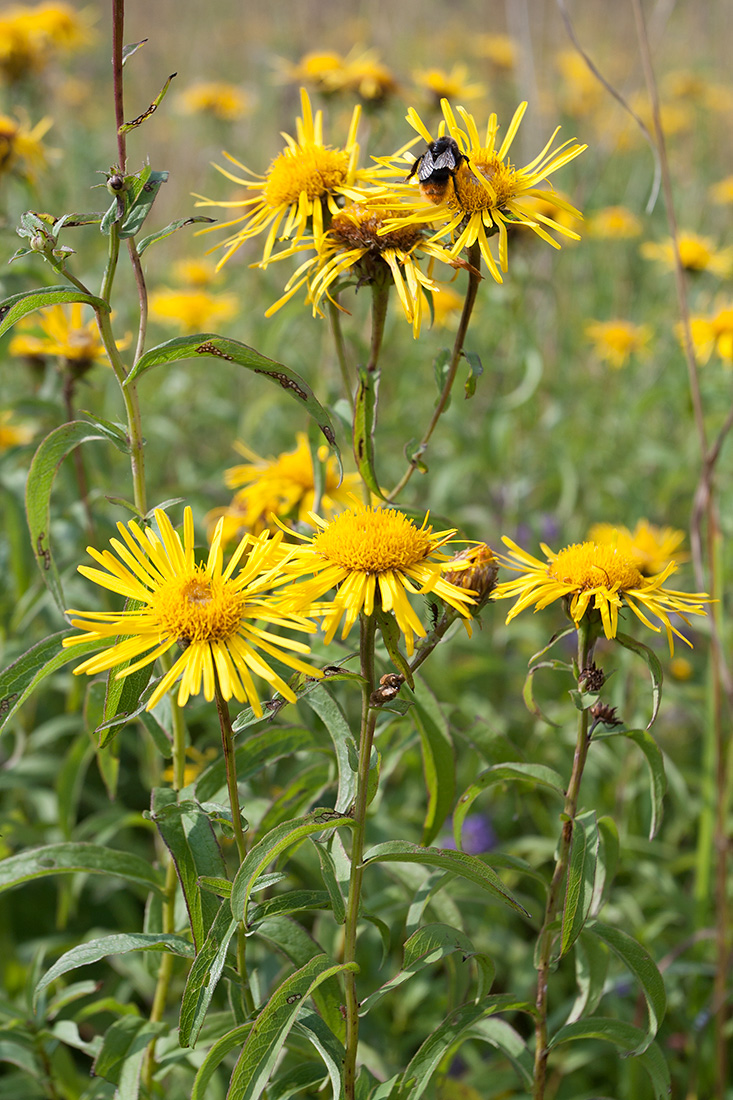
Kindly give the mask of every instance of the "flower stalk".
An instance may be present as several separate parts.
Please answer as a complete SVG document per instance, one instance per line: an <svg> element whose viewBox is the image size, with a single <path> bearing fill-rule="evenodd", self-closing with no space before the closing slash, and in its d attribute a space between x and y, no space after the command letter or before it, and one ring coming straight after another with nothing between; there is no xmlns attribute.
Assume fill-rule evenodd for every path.
<svg viewBox="0 0 733 1100"><path fill-rule="evenodd" d="M362 702L357 789L353 811L354 823L351 856L351 871L345 921L343 963L355 962L357 935L363 873L363 860L371 752L378 710L370 706L370 699L375 683L375 658L376 616L362 614L360 621L360 654L362 682ZM345 971L346 1018L346 1053L344 1063L344 1086L345 1100L355 1100L356 1064L359 1030L359 1004L356 987L356 974L352 971Z"/></svg>
<svg viewBox="0 0 733 1100"><path fill-rule="evenodd" d="M535 1030L535 1044L533 1100L544 1100L547 1077L548 1047L548 983L552 960L552 950L555 939L554 923L565 902L564 893L581 782L591 738L589 731L589 708L579 710L577 735L573 764L562 816L563 822L555 868L550 885L542 927L539 934L538 947ZM586 614L578 626L578 669L583 670L591 665L595 640L593 625Z"/></svg>

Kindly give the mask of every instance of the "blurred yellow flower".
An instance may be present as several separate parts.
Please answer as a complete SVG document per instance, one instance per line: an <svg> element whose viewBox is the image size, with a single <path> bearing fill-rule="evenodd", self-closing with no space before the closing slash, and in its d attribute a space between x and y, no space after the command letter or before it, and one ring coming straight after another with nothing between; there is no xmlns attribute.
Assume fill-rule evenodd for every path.
<svg viewBox="0 0 733 1100"><path fill-rule="evenodd" d="M356 47L345 57L335 51L315 51L307 53L295 65L284 61L283 68L287 79L300 83L312 84L321 94L332 95L340 93L353 93L368 103L380 102L398 91L398 85L391 71L381 63L376 50L362 50Z"/></svg>
<svg viewBox="0 0 733 1100"><path fill-rule="evenodd" d="M284 62L283 67L286 74L289 79L299 84L305 83L314 85L319 91L326 92L330 90L330 80L331 76L340 72L344 64L344 59L339 53L332 51L314 51L306 54L295 64Z"/></svg>
<svg viewBox="0 0 733 1100"><path fill-rule="evenodd" d="M10 410L0 410L0 451L29 443L33 438L35 432L33 428L28 425L14 422L14 413Z"/></svg>
<svg viewBox="0 0 733 1100"><path fill-rule="evenodd" d="M204 289L196 288L175 290L162 288L151 293L149 303L151 317L166 324L176 325L186 334L205 331L212 325L231 320L239 313L238 298L232 294L211 293Z"/></svg>
<svg viewBox="0 0 733 1100"><path fill-rule="evenodd" d="M476 56L485 58L498 68L509 70L517 64L518 50L515 42L509 35L499 34L480 34L473 39L473 46Z"/></svg>
<svg viewBox="0 0 733 1100"><path fill-rule="evenodd" d="M450 71L438 68L416 70L413 74L413 79L418 88L431 94L438 105L442 98L466 100L479 98L486 95L487 90L486 85L479 83L470 83L468 75L468 67L464 64L455 64Z"/></svg>
<svg viewBox="0 0 733 1100"><path fill-rule="evenodd" d="M593 113L601 106L607 94L601 83L589 68L581 54L572 48L558 54L555 60L556 67L561 76L562 86L560 95L561 107L572 117L585 117Z"/></svg>
<svg viewBox="0 0 733 1100"><path fill-rule="evenodd" d="M277 239L294 239L296 243L309 230L318 244L324 235L324 222L339 211L339 199L375 176L375 169L358 169L359 147L356 140L360 111L358 107L354 110L345 146L341 149L328 146L323 143L323 118L320 109L314 117L307 92L301 88L302 117L296 122L296 139L286 134L286 147L271 163L264 176L257 176L227 153L226 157L250 178L242 179L217 166L219 171L232 182L246 187L249 197L226 201L200 200L197 204L246 210L241 216L223 224L224 229L244 223L224 244L226 250L217 267L222 266L247 239L267 232L262 261L268 262Z"/></svg>
<svg viewBox="0 0 733 1100"><path fill-rule="evenodd" d="M205 287L212 283L216 277L216 268L213 262L202 259L182 259L173 263L172 270L175 279L180 283L195 287Z"/></svg>
<svg viewBox="0 0 733 1100"><path fill-rule="evenodd" d="M47 116L41 120L32 128L24 121L18 121L4 115L0 115L0 178L7 173L13 173L22 177L33 183L39 171L46 167L47 153L42 143L42 139L53 124L51 118Z"/></svg>
<svg viewBox="0 0 733 1100"><path fill-rule="evenodd" d="M540 546L547 559L544 563L530 555L508 538L502 537L511 554L500 559L502 564L523 573L513 580L498 585L492 594L493 599L517 598L506 619L507 623L528 607L539 610L560 599L567 601L569 618L578 626L586 614L597 613L605 636L610 639L617 636L619 612L628 607L647 626L658 633L660 629L646 617L651 614L662 622L666 630L671 653L673 653L673 635L692 645L671 622L670 614L678 615L687 623L686 614L705 615L703 604L710 598L704 593L689 594L665 588L664 583L677 566L672 562L660 573L652 577L644 577L633 558L617 547L588 541L571 545L557 553L544 544Z"/></svg>
<svg viewBox="0 0 733 1100"><path fill-rule="evenodd" d="M186 747L185 754L188 762L184 765L183 786L191 784L201 773L207 765L217 759L220 749L210 746L202 752L196 746L190 745ZM163 780L168 783L172 783L174 779L174 768L170 766L163 771Z"/></svg>
<svg viewBox="0 0 733 1100"><path fill-rule="evenodd" d="M233 84L221 81L203 82L193 83L179 95L178 101L186 114L206 114L223 121L232 121L243 117L251 111L250 97L240 88Z"/></svg>
<svg viewBox="0 0 733 1100"><path fill-rule="evenodd" d="M673 679L682 682L690 680L692 678L694 671L692 663L686 658L682 657L675 657L670 662L669 670Z"/></svg>
<svg viewBox="0 0 733 1100"><path fill-rule="evenodd" d="M682 266L687 272L697 272L708 271L725 278L733 269L733 246L717 250L712 238L689 232L680 232L678 239L678 251ZM672 239L670 238L662 242L644 242L640 249L642 257L656 262L670 271L674 270L675 254Z"/></svg>
<svg viewBox="0 0 733 1100"><path fill-rule="evenodd" d="M102 652L82 662L73 673L93 675L123 666L115 677L120 679L148 665L176 646L183 650L162 677L145 707L151 711L181 676L178 697L180 707L203 690L206 701L213 701L217 677L223 697L249 703L259 717L264 712L251 673L261 677L291 703L297 698L291 688L267 663L267 655L295 670L317 678L322 674L292 655L309 653L307 645L259 626L258 622L301 632L314 632L315 626L309 619L281 608L274 589L283 584L281 534L243 538L224 568L220 524L214 535L206 563L196 563L191 509L185 508L182 541L164 511L155 509L156 528L141 529L136 521L117 525L121 539L110 540L115 553L88 548L89 554L102 569L79 565L79 572L93 582L132 601L130 609L116 612L69 611L71 625L84 633L63 639L64 648L89 640L98 641Z"/></svg>
<svg viewBox="0 0 733 1100"><path fill-rule="evenodd" d="M224 475L227 486L238 491L229 507L212 512L207 518L208 522L224 518L224 543L248 533L257 534L266 529L279 529L275 517L281 521L306 521L314 506L315 490L315 474L312 454L306 433L296 433L296 450L283 453L269 460L260 457L239 441L234 446L250 462L229 468ZM358 474L347 474L340 483L338 463L334 457L328 457L328 448L324 445L318 451L318 460L325 465L323 472L323 484L320 506L327 517L347 505L360 482Z"/></svg>
<svg viewBox="0 0 733 1100"><path fill-rule="evenodd" d="M610 206L591 213L587 215L586 227L588 236L598 239L629 239L639 236L642 231L642 222L637 216L625 207L621 206Z"/></svg>
<svg viewBox="0 0 733 1100"><path fill-rule="evenodd" d="M87 44L92 40L91 23L88 9L81 12L64 3L41 3L35 7L17 5L0 12L0 71L7 81L13 82L38 72L46 66L55 50L71 51Z"/></svg>
<svg viewBox="0 0 733 1100"><path fill-rule="evenodd" d="M710 187L709 192L710 197L714 203L722 205L733 204L733 174L719 181Z"/></svg>
<svg viewBox="0 0 733 1100"><path fill-rule="evenodd" d="M695 357L700 366L708 362L714 352L727 364L733 364L733 303L725 303L715 313L708 316L693 316L690 320L690 325ZM674 328L680 343L684 346L682 325L678 323Z"/></svg>
<svg viewBox="0 0 733 1100"><path fill-rule="evenodd" d="M393 614L404 637L408 657L414 652L414 635L424 636L426 631L408 599L408 594L431 594L446 602L464 616L469 630L470 605L475 602L473 594L445 580L443 574L456 567L456 559L449 559L441 551L451 542L454 530L433 532L426 519L420 527L396 509L357 506L340 513L329 522L311 512L311 520L319 530L312 539L301 536L306 544L297 549L283 568L299 582L287 591L284 604L296 610L311 606L333 587L338 586L336 594L324 617L325 642L329 645L342 619L344 623L341 637L345 638L360 615L373 616L376 607Z"/></svg>
<svg viewBox="0 0 733 1100"><path fill-rule="evenodd" d="M435 282L435 290L432 295L432 303L433 323L436 328L444 328L450 326L461 312L464 304L465 296L458 293L452 285ZM426 300L423 310L431 309Z"/></svg>
<svg viewBox="0 0 733 1100"><path fill-rule="evenodd" d="M508 266L508 228L519 223L526 225L554 248L561 247L544 226L567 237L579 239L576 233L544 214L528 208L535 198L545 199L547 191L542 185L551 174L575 158L586 148L570 140L553 149L557 128L540 153L523 168L516 168L509 159L509 152L527 106L526 101L517 108L502 142L497 149L498 120L495 114L490 115L483 142L474 117L462 107L456 108L461 120L460 126L448 101L441 101L443 116L439 133L455 141L459 158L456 168L449 174L442 197L426 190L421 204L416 195L418 180L389 183L377 191L371 204L390 205L402 203L405 211L386 225L387 230L412 224L438 226L434 239L447 235L453 239L447 250L455 257L464 249L477 244L493 278L500 284ZM413 107L407 113L407 121L431 147L435 139ZM560 210L578 218L582 216L570 203L555 194L552 199ZM499 238L499 263L493 258L488 239L496 233ZM399 156L380 160L402 175Z"/></svg>
<svg viewBox="0 0 733 1100"><path fill-rule="evenodd" d="M642 356L647 353L649 343L653 334L651 326L644 324L639 325L623 319L615 319L607 321L590 321L585 328L586 336L590 339L599 358L613 368L618 369L624 367L632 355Z"/></svg>
<svg viewBox="0 0 733 1100"><path fill-rule="evenodd" d="M83 321L84 306L80 302L67 305L57 305L44 308L39 311L40 318L37 323L43 337L27 333L17 333L10 342L8 351L12 356L36 358L46 356L61 359L78 374L84 374L97 360L106 359L106 352L98 331L96 320ZM119 349L129 342L129 338L118 343Z"/></svg>
<svg viewBox="0 0 733 1100"><path fill-rule="evenodd" d="M685 538L683 531L669 527L658 527L641 518L632 533L626 526L601 523L593 525L588 533L588 539L596 544L614 546L623 554L632 557L643 576L652 576L662 572L672 562L679 564L690 556L679 549Z"/></svg>

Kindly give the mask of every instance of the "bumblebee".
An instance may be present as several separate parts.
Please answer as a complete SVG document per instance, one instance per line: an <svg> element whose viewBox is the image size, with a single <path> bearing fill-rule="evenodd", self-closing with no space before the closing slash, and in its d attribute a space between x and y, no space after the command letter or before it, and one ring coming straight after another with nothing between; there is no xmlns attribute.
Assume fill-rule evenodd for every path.
<svg viewBox="0 0 733 1100"><path fill-rule="evenodd" d="M454 176L468 159L460 150L455 140L451 137L443 136L428 145L424 153L416 159L405 181L410 180L416 172L421 193L426 200L438 206L445 201L452 186Z"/></svg>

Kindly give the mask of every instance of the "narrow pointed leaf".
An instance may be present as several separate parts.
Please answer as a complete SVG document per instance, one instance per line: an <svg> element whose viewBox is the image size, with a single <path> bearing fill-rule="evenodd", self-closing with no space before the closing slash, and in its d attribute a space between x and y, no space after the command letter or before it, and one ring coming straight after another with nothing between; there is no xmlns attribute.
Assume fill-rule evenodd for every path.
<svg viewBox="0 0 733 1100"><path fill-rule="evenodd" d="M409 842L397 841L388 841L374 846L365 855L363 861L365 865L371 862L411 862L438 868L455 875L483 888L517 911L527 916L527 912L513 897L510 891L492 869L480 859L463 852L433 847L423 847Z"/></svg>
<svg viewBox="0 0 733 1100"><path fill-rule="evenodd" d="M510 781L524 781L550 790L564 798L563 779L558 773L545 765L508 762L491 766L479 775L461 796L454 811L453 820L454 835L457 846L461 847L463 823L473 803L480 793L495 783Z"/></svg>
<svg viewBox="0 0 733 1100"><path fill-rule="evenodd" d="M182 1000L179 1022L179 1042L182 1047L194 1047L225 963L229 944L236 931L238 922L233 919L228 899L224 899L210 928L205 942L197 954L188 976Z"/></svg>
<svg viewBox="0 0 733 1100"><path fill-rule="evenodd" d="M667 788L667 782L664 764L664 758L653 737L647 730L637 729L630 730L610 730L604 735L604 739L616 736L623 736L633 741L641 750L645 757L649 772L651 784L651 810L649 838L653 839L656 835L660 826L663 814L663 803Z"/></svg>
<svg viewBox="0 0 733 1100"><path fill-rule="evenodd" d="M576 941L589 916L594 893L599 843L599 833L595 811L589 811L577 816L573 825L565 898L562 917L562 924L560 956L564 956Z"/></svg>
<svg viewBox="0 0 733 1100"><path fill-rule="evenodd" d="M315 420L330 446L338 453L335 434L331 418L315 397L311 388L301 376L285 366L262 355L254 349L238 341L210 333L202 333L190 336L176 338L154 347L142 356L127 377L126 384L136 381L155 367L184 359L213 358L239 365L255 374L266 377L290 394Z"/></svg>
<svg viewBox="0 0 733 1100"><path fill-rule="evenodd" d="M663 681L663 672L661 664L655 653L649 647L626 634L618 632L615 639L623 646L643 659L649 670L652 682L652 714L646 728L650 728L656 719L661 701Z"/></svg>
<svg viewBox="0 0 733 1100"><path fill-rule="evenodd" d="M462 931L443 924L436 923L422 926L405 941L402 968L380 987L360 1002L359 1014L364 1015L387 994L429 966L456 952L460 952L466 957L473 955L475 950L472 942Z"/></svg>
<svg viewBox="0 0 733 1100"><path fill-rule="evenodd" d="M301 1035L311 1043L322 1059L331 1081L332 1091L332 1096L338 1100L343 1097L343 1065L345 1050L343 1043L338 1039L320 1016L314 1012L303 1011L293 1025L292 1030L294 1034Z"/></svg>
<svg viewBox="0 0 733 1100"><path fill-rule="evenodd" d="M640 983L647 1004L649 1019L647 1035L631 1053L638 1054L645 1051L656 1035L666 1011L666 993L662 977L654 961L648 951L636 940L628 934L601 922L596 922L588 927L588 931L599 938L613 951Z"/></svg>
<svg viewBox="0 0 733 1100"><path fill-rule="evenodd" d="M211 223L216 219L201 215L176 220L160 230L147 236L138 243L137 248L139 256L151 245L165 239L180 229L189 225L202 222Z"/></svg>
<svg viewBox="0 0 733 1100"><path fill-rule="evenodd" d="M582 1020L565 1025L550 1039L549 1045L550 1049L563 1043L580 1039L600 1039L611 1043L626 1054L631 1054L647 1040L644 1032L630 1024L613 1018L589 1017ZM637 1058L649 1076L653 1088L654 1100L668 1100L671 1092L671 1079L668 1065L658 1046L653 1043Z"/></svg>
<svg viewBox="0 0 733 1100"><path fill-rule="evenodd" d="M108 304L102 299L65 286L60 286L24 292L9 297L0 303L0 337L20 319L33 311L53 305L80 302L106 313L110 312Z"/></svg>
<svg viewBox="0 0 733 1100"><path fill-rule="evenodd" d="M455 774L455 752L446 721L435 698L424 683L418 679L416 704L413 710L416 725L420 734L424 776L428 799L426 814L423 825L422 844L426 846L432 844L442 828L453 807L456 783Z"/></svg>
<svg viewBox="0 0 733 1100"><path fill-rule="evenodd" d="M82 658L98 649L100 645L95 641L87 641L66 649L62 648L62 640L77 633L75 630L67 630L51 635L35 645L0 673L0 731L15 714L22 704L47 677L71 662Z"/></svg>
<svg viewBox="0 0 733 1100"><path fill-rule="evenodd" d="M343 710L332 694L329 688L324 685L319 685L318 689L303 697L303 701L314 711L323 722L333 743L339 779L335 809L343 813L353 804L356 794L357 774L353 763L356 759L356 742Z"/></svg>
<svg viewBox="0 0 733 1100"><path fill-rule="evenodd" d="M579 938L575 953L576 980L578 991L575 1001L568 1016L566 1023L571 1023L591 1015L596 1009L603 995L609 961L609 951L602 941L585 930Z"/></svg>
<svg viewBox="0 0 733 1100"><path fill-rule="evenodd" d="M17 854L0 861L0 892L28 881L53 874L83 872L119 877L157 891L163 891L163 882L161 873L151 866L150 862L137 855L89 843L69 843L54 844Z"/></svg>
<svg viewBox="0 0 733 1100"><path fill-rule="evenodd" d="M383 499L384 495L379 484L375 468L374 441L374 433L376 422L380 373L378 370L370 371L365 368L359 368L359 384L355 401L353 428L353 448L358 470L365 483L374 494Z"/></svg>

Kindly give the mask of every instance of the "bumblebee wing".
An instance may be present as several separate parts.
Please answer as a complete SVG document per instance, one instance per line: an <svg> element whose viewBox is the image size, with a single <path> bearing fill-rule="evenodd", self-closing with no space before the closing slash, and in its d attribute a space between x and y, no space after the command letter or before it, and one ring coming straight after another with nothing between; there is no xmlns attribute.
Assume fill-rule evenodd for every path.
<svg viewBox="0 0 733 1100"><path fill-rule="evenodd" d="M442 152L434 159L431 157L431 161L433 165L433 169L447 169L450 171L456 170L457 165L454 151L450 147Z"/></svg>
<svg viewBox="0 0 733 1100"><path fill-rule="evenodd" d="M429 178L435 169L437 164L433 157L431 150L428 148L420 159L419 164L418 176L419 180L423 181ZM442 159L439 156L438 160Z"/></svg>

